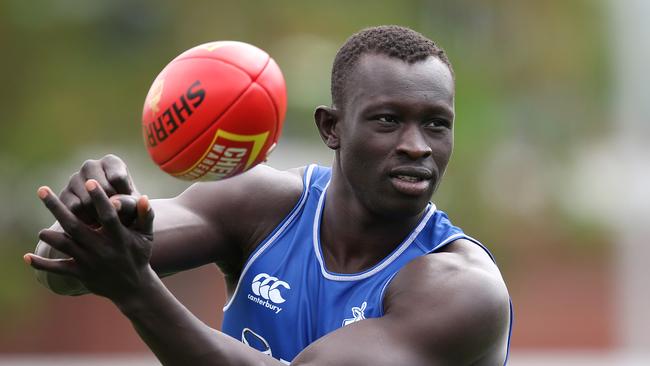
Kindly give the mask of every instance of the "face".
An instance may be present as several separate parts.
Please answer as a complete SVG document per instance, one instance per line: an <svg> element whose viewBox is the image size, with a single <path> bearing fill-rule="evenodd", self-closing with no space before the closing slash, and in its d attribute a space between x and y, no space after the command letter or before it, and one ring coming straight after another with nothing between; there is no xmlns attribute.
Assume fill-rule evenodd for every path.
<svg viewBox="0 0 650 366"><path fill-rule="evenodd" d="M412 64L383 55L366 54L359 60L353 76L346 84L345 104L339 107L338 121L334 130L337 135L336 163L344 185L360 204L375 214L387 216L406 216L419 214L426 206L442 177L451 155L453 143L454 99L454 82L449 68L434 56Z"/></svg>

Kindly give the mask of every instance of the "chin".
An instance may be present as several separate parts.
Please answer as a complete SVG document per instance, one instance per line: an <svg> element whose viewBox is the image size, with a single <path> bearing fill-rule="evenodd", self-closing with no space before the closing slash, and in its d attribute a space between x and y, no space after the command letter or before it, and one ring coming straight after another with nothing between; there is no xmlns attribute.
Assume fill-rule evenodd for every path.
<svg viewBox="0 0 650 366"><path fill-rule="evenodd" d="M420 215L426 208L430 201L430 194L422 197L416 197L408 196L384 198L378 203L377 212L384 217L393 218L407 218Z"/></svg>

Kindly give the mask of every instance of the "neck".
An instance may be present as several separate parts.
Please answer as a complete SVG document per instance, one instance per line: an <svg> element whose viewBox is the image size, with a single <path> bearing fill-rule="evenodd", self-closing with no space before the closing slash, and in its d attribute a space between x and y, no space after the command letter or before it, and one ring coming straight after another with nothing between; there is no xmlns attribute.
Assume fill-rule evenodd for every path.
<svg viewBox="0 0 650 366"><path fill-rule="evenodd" d="M356 273L370 268L385 258L402 243L417 225L424 214L425 210L414 216L400 217L392 217L373 212L362 204L356 197L338 183L333 175L324 205L322 220L320 227L320 241L326 268L332 272L341 273Z"/></svg>

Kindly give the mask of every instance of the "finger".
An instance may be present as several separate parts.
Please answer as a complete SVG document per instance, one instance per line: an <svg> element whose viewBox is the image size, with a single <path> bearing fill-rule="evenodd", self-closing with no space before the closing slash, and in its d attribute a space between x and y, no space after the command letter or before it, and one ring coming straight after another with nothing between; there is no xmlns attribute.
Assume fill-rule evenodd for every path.
<svg viewBox="0 0 650 366"><path fill-rule="evenodd" d="M122 227L114 204L109 199L107 195L97 181L93 179L87 181L85 185L93 201L93 203L97 213L98 221L108 234L112 235L115 237L119 235Z"/></svg>
<svg viewBox="0 0 650 366"><path fill-rule="evenodd" d="M129 195L136 192L135 188L128 172L126 164L118 157L112 154L110 154L101 159L101 163L106 176L106 178L117 193L125 194Z"/></svg>
<svg viewBox="0 0 650 366"><path fill-rule="evenodd" d="M139 199L137 203L137 210L138 214L137 219L137 228L141 233L150 237L153 235L153 229L154 213L147 196L143 194Z"/></svg>
<svg viewBox="0 0 650 366"><path fill-rule="evenodd" d="M57 220L65 232L78 242L82 244L87 242L90 237L91 232L89 228L72 213L46 185L38 189L38 196Z"/></svg>
<svg viewBox="0 0 650 366"><path fill-rule="evenodd" d="M49 259L30 253L28 253L23 256L24 262L35 269L58 274L79 277L79 271L76 262L73 258L61 259Z"/></svg>
<svg viewBox="0 0 650 366"><path fill-rule="evenodd" d="M83 249L67 235L65 233L53 230L48 229L44 229L39 232L38 237L39 239L54 248L69 256L83 260L85 256Z"/></svg>
<svg viewBox="0 0 650 366"><path fill-rule="evenodd" d="M102 162L97 160L87 160L82 166L80 171L80 175L84 183L89 179L93 179L97 181L104 191L109 197L115 194L116 190L111 184L107 178Z"/></svg>
<svg viewBox="0 0 650 366"><path fill-rule="evenodd" d="M96 220L90 197L84 186L84 181L79 173L75 173L70 178L68 185L61 193L59 197L66 207L85 222L92 222Z"/></svg>

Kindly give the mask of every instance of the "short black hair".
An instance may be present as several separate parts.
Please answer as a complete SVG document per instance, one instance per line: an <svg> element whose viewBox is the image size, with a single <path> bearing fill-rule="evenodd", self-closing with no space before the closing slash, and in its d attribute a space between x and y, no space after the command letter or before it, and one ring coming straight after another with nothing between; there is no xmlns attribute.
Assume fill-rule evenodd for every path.
<svg viewBox="0 0 650 366"><path fill-rule="evenodd" d="M425 59L430 56L434 56L447 65L453 77L453 70L444 50L429 39L418 32L405 27L394 25L383 25L364 29L352 35L338 51L334 60L331 77L331 92L332 102L334 106L341 108L344 95L346 81L362 55L369 53L380 54L397 58L409 63L414 63Z"/></svg>

